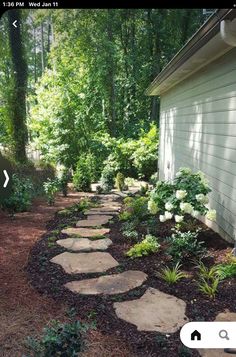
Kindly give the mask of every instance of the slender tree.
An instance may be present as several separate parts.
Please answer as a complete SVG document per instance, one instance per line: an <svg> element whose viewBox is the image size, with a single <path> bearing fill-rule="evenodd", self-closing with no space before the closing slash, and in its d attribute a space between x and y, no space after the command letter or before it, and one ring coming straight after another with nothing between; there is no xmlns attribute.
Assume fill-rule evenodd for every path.
<svg viewBox="0 0 236 357"><path fill-rule="evenodd" d="M12 133L14 149L13 152L15 160L19 162L23 162L27 160L26 155L27 130L26 125L26 101L27 79L27 67L22 40L22 35L21 26L22 28L21 14L20 10L12 10L7 12L8 19L9 35L9 43L11 56L13 76L13 84L11 100L11 116L10 118L12 126ZM16 22L16 27L12 25L15 20Z"/></svg>

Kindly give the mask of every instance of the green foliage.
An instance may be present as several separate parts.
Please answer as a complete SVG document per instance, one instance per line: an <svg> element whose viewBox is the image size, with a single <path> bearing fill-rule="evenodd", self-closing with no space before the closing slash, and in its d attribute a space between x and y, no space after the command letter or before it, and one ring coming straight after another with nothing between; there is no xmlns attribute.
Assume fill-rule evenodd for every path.
<svg viewBox="0 0 236 357"><path fill-rule="evenodd" d="M102 194L103 192L103 187L102 189L101 185L97 185L96 188L96 193L98 194Z"/></svg>
<svg viewBox="0 0 236 357"><path fill-rule="evenodd" d="M125 186L125 176L120 172L118 172L116 176L115 185L119 191L123 191Z"/></svg>
<svg viewBox="0 0 236 357"><path fill-rule="evenodd" d="M66 197L68 193L68 185L70 178L70 172L69 174L68 170L64 170L62 174L60 179L59 180L59 185L64 197Z"/></svg>
<svg viewBox="0 0 236 357"><path fill-rule="evenodd" d="M184 272L180 270L181 266L179 262L172 268L168 267L164 267L161 272L157 275L160 277L165 281L170 284L174 284L180 280L187 277L187 276Z"/></svg>
<svg viewBox="0 0 236 357"><path fill-rule="evenodd" d="M124 203L125 207L124 206L124 211L120 213L119 218L121 220L133 220L140 221L144 219L148 216L149 213L147 207L148 198L146 197L139 196L135 197L127 197L124 199Z"/></svg>
<svg viewBox="0 0 236 357"><path fill-rule="evenodd" d="M199 290L212 299L214 299L217 291L218 290L219 280L220 282L217 266L213 266L209 268L205 266L203 262L200 261L198 265L197 264L199 280L198 283Z"/></svg>
<svg viewBox="0 0 236 357"><path fill-rule="evenodd" d="M160 213L159 219L162 223L169 219L175 218L176 223L180 223L183 221L186 214L191 214L194 218L201 214L212 220L215 220L215 210L209 210L206 206L209 200L207 195L211 191L203 173L199 171L197 173L193 173L190 168L180 168L179 172L177 172L173 182L158 181L155 187L150 194L149 209L152 214Z"/></svg>
<svg viewBox="0 0 236 357"><path fill-rule="evenodd" d="M217 292L218 291L219 279L217 278L213 280L212 279L208 280L207 280L203 278L199 281L198 285L199 289L199 290L212 299L214 299Z"/></svg>
<svg viewBox="0 0 236 357"><path fill-rule="evenodd" d="M10 214L13 214L19 212L23 212L28 210L31 204L33 195L33 185L31 180L26 178L22 178L17 175L18 174L13 174L12 177L12 191L11 196L1 201L1 207L3 210L7 210Z"/></svg>
<svg viewBox="0 0 236 357"><path fill-rule="evenodd" d="M149 255L158 251L160 246L160 245L158 242L156 237L151 235L146 235L144 239L139 243L136 244L125 254L129 257L134 258L138 258L140 257Z"/></svg>
<svg viewBox="0 0 236 357"><path fill-rule="evenodd" d="M174 231L176 232L171 235L171 237L167 238L167 243L168 241L169 245L167 249L167 253L171 256L173 260L177 262L180 261L184 261L188 259L190 259L194 257L201 257L206 253L206 249L203 246L204 243L197 240L198 232L200 231L192 232L189 231L187 232Z"/></svg>
<svg viewBox="0 0 236 357"><path fill-rule="evenodd" d="M228 263L224 264L220 264L216 265L217 273L218 276L220 280L223 280L229 278L236 277L236 263Z"/></svg>
<svg viewBox="0 0 236 357"><path fill-rule="evenodd" d="M111 191L114 187L114 183L115 173L114 168L107 163L102 172L101 179L101 185L103 192L105 192L106 193Z"/></svg>
<svg viewBox="0 0 236 357"><path fill-rule="evenodd" d="M49 205L54 205L55 203L55 198L56 194L59 190L60 186L58 179L49 179L43 183L44 190L46 195L47 201Z"/></svg>
<svg viewBox="0 0 236 357"><path fill-rule="evenodd" d="M91 175L91 169L89 160L84 156L82 156L79 160L76 167L76 170L73 177L73 182L74 186L77 191L82 191L87 192L91 191L91 184L92 180Z"/></svg>
<svg viewBox="0 0 236 357"><path fill-rule="evenodd" d="M31 338L33 337L28 337L26 344L28 348L33 354L33 356L42 357L53 357L55 356L74 357L78 356L79 352L82 352L84 348L85 334L88 330L89 326L78 321L73 322L69 323L61 323L58 321L52 320L50 326L43 329L43 335L41 339Z"/></svg>

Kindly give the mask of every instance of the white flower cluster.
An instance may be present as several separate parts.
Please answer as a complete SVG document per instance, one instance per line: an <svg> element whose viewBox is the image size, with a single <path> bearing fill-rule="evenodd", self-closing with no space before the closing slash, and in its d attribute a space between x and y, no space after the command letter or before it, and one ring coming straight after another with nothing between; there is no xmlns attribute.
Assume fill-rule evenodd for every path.
<svg viewBox="0 0 236 357"><path fill-rule="evenodd" d="M190 214L192 214L193 210L193 206L189 203L185 202L181 202L180 204L180 208L182 212Z"/></svg>
<svg viewBox="0 0 236 357"><path fill-rule="evenodd" d="M203 204L207 204L209 201L209 199L206 195L202 194L198 194L195 196L197 201Z"/></svg>
<svg viewBox="0 0 236 357"><path fill-rule="evenodd" d="M187 194L186 190L177 190L176 193L177 194L175 194L177 199L181 200L185 198Z"/></svg>
<svg viewBox="0 0 236 357"><path fill-rule="evenodd" d="M209 210L206 215L206 218L212 221L216 221L216 210L212 209L213 210Z"/></svg>

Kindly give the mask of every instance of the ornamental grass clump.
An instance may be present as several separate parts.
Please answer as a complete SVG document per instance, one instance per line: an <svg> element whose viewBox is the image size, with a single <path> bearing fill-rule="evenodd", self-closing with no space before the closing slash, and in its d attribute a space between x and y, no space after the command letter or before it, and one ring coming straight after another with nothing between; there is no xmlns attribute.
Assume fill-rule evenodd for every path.
<svg viewBox="0 0 236 357"><path fill-rule="evenodd" d="M189 214L196 218L200 215L202 215L213 221L216 219L216 210L211 210L208 206L209 200L208 195L211 190L205 177L201 171L194 173L188 168L180 168L172 182L158 181L155 188L151 191L148 206L150 213L154 214L158 213L160 222L164 222L173 218L177 224L181 224L185 218L185 214Z"/></svg>

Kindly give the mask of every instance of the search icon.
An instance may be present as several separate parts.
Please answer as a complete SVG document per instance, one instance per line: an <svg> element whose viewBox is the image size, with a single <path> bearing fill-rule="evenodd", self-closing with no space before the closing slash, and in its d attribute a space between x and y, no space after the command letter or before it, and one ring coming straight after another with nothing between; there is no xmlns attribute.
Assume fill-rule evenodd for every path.
<svg viewBox="0 0 236 357"><path fill-rule="evenodd" d="M220 338L224 339L229 340L228 333L226 330L220 330L219 334Z"/></svg>

